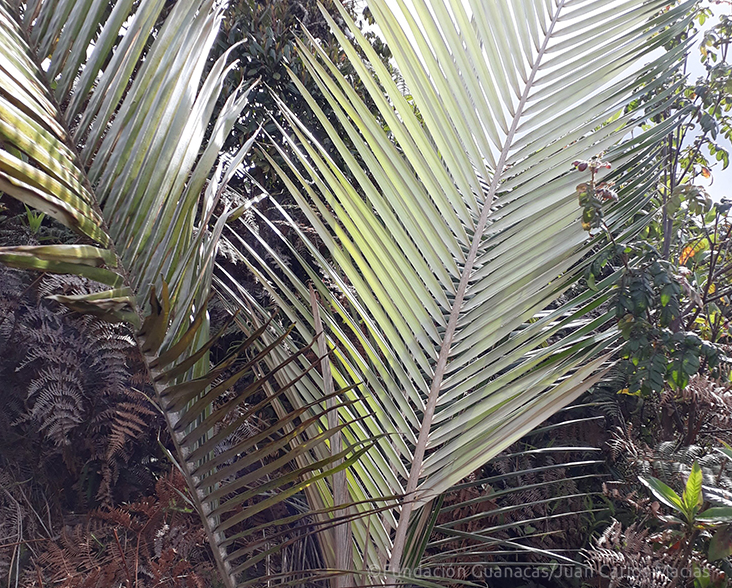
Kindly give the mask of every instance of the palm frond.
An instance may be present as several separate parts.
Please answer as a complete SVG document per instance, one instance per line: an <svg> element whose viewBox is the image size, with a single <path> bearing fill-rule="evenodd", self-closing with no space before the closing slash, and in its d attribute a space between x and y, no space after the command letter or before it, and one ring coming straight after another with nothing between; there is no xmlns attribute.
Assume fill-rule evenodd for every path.
<svg viewBox="0 0 732 588"><path fill-rule="evenodd" d="M304 375L311 369L302 350L282 353L285 335L256 347L266 326L256 329L219 364L209 367L208 352L224 331L210 338L207 308L217 243L228 219L228 211L220 212L220 196L256 138L251 137L225 168L217 156L246 103L250 88L239 87L213 117L225 79L236 63L229 63L229 51L211 65L208 58L224 14L224 5L214 0L184 0L174 3L163 18L164 0L119 1L110 6L106 0L36 0L18 7L2 0L0 12L0 190L50 216L80 235L77 244L0 247L0 260L9 265L55 273L71 273L105 284L109 289L91 294L51 296L76 311L93 314L108 321L129 321L136 326L135 338L176 449L175 459L186 479L191 500L199 511L225 586L234 588L242 574L267 555L263 547L246 539L252 518L327 475L306 476L303 468L288 467L298 456L316 452L347 424L316 430L321 417L347 406L334 389L323 408L319 402L296 409L255 435L230 444L230 436L265 404L275 401L298 379L274 382L291 362L299 362ZM359 441L315 462L318 469L331 475L354 464L370 445ZM264 385L274 391L270 398L256 396ZM242 391L232 396L229 391L238 383Z"/></svg>
<svg viewBox="0 0 732 588"><path fill-rule="evenodd" d="M367 517L353 525L355 568L390 560L395 569L410 558L403 553L414 509L426 505L601 379L617 337L610 314L590 314L608 300L619 272L580 295L573 288L595 257L615 244L584 232L575 186L590 179L570 170L573 160L600 156L614 167L598 179L615 182L620 202L605 207L606 230L618 244L637 233L647 221L636 214L653 194L658 173L650 161L675 120L631 135L640 122L667 107L672 91L658 92L642 112L627 108L638 97L669 84L685 45L663 52L664 45L688 25L696 2L686 1L670 9L664 1L533 0L509 1L415 0L410 3L373 0L368 3L414 102L408 100L345 11L340 11L354 45L328 14L324 13L379 114L375 115L312 37L299 43L303 61L333 111L328 117L294 75L292 80L306 99L339 155L338 162L284 102L279 105L291 125L272 141L287 169L267 156L317 235L317 243L272 200L289 233L262 215L259 222L280 242L268 242L242 224L241 235L226 228L226 238L241 251L240 258L306 341L317 333L303 274L322 297L319 312L327 332L334 380L341 386L364 383L348 395L359 402L340 410L342 421L354 421L355 415L373 414L342 431L349 444L383 434L375 449L348 470L349 492L355 501L406 493L403 504L378 516L379 524ZM304 378L287 393L292 406L304 406L318 398L321 380ZM257 310L256 300L222 272L215 282L222 293ZM321 487L319 501L333 504L327 488ZM661 56L645 63L643 57L658 49Z"/></svg>
<svg viewBox="0 0 732 588"><path fill-rule="evenodd" d="M602 466L600 447L581 445L576 438L577 433L586 436L598 426L596 417L562 419L573 406L557 414L553 424L535 430L521 441L499 455L465 481L453 487L438 500L429 505L432 524L410 530L407 552L413 559L407 562L407 567L472 563L493 566L522 562L527 564L557 561L572 565L581 565L576 556L582 544L581 529L599 513L606 510L601 500L599 509L593 497L601 492ZM415 539L422 543L422 550L410 546Z"/></svg>

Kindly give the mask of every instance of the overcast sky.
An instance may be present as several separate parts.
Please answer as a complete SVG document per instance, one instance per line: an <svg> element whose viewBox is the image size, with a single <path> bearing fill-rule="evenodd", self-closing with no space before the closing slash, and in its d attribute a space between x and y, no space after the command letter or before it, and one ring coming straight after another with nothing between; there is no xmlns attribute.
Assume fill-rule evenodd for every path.
<svg viewBox="0 0 732 588"><path fill-rule="evenodd" d="M711 182L705 181L703 184L712 197L716 200L723 198L732 198L732 164L726 170L722 170L722 164L718 163L712 170L712 177ZM705 70L700 61L699 43L703 35L703 30L699 35L697 42L693 48L689 60L689 77L691 83L699 77L705 75ZM715 15L713 19L707 20L704 26L704 30L719 22L719 15L723 14L732 15L732 6L728 5L716 5L709 2L704 3L711 8ZM729 151L732 151L732 145L722 136L718 142Z"/></svg>

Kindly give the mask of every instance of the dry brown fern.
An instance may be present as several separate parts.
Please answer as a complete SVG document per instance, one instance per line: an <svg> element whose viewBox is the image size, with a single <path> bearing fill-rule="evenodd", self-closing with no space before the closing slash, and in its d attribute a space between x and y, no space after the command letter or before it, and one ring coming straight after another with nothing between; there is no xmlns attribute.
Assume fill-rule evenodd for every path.
<svg viewBox="0 0 732 588"><path fill-rule="evenodd" d="M15 369L27 384L25 395L26 411L23 418L37 426L58 447L69 445L78 428L84 424L90 407L97 403L96 397L124 396L127 377L127 356L132 348L131 341L126 341L124 327L120 325L107 325L88 317L78 317L41 302L38 306L27 308L19 325L19 339L27 347L27 354Z"/></svg>
<svg viewBox="0 0 732 588"><path fill-rule="evenodd" d="M488 520L495 525L514 525L498 532L497 536L507 539L520 539L524 534L537 536L524 542L545 549L563 549L570 545L581 545L580 530L583 526L581 511L585 508L583 498L576 495L582 494L567 468L561 466L559 459L572 461L572 454L526 453L512 456L499 456L491 464L500 475L518 472L526 473L510 477L493 490L502 491L502 495L496 498L496 505L503 510L501 516ZM567 515L554 517L550 515Z"/></svg>
<svg viewBox="0 0 732 588"><path fill-rule="evenodd" d="M155 493L130 504L111 509L101 509L91 513L86 523L65 527L58 540L49 543L45 551L34 562L40 571L44 585L60 588L108 588L112 586L127 586L131 588L203 588L211 585L210 574L213 569L209 556L205 535L199 524L197 515L184 500L185 485L181 475L174 469L155 484ZM27 570L22 583L23 588L39 588L39 574L34 570Z"/></svg>
<svg viewBox="0 0 732 588"><path fill-rule="evenodd" d="M664 561L664 555L655 555L651 545L648 541L648 529L638 530L634 524L624 531L620 522L614 521L594 542L590 549L584 551L585 559L593 574L609 581L608 588L668 588L673 581L673 574Z"/></svg>
<svg viewBox="0 0 732 588"><path fill-rule="evenodd" d="M37 472L43 471L45 463L55 470L59 456L76 484L78 498L86 502L100 501L110 506L115 500L115 486L121 481L134 486L139 476L130 475L130 469L144 469L134 447L141 444L156 445L155 435L162 423L158 412L147 396L140 360L130 331L125 325L105 323L90 316L82 316L46 299L49 294L75 295L91 291L92 287L88 281L77 277L48 275L34 281L22 272L0 268L0 310L6 313L0 319L0 349L5 351L0 363L0 379L6 383L3 400L8 409L1 417L8 437L21 437L39 458ZM134 496L135 489L117 489L117 499ZM14 444L10 440L6 457L13 460L16 453Z"/></svg>

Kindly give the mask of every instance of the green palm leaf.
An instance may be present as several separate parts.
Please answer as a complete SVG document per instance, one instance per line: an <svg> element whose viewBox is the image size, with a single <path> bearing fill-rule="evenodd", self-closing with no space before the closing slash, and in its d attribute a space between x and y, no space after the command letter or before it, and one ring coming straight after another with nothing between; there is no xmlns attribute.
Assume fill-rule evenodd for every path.
<svg viewBox="0 0 732 588"><path fill-rule="evenodd" d="M260 219L281 242L276 247L242 224L242 235L226 231L226 236L303 338L317 333L306 285L288 263L299 263L324 301L319 308L333 355L333 378L341 387L364 382L348 396L358 402L340 411L349 444L383 434L375 449L348 469L349 495L358 502L405 493L400 507L353 523L355 569L387 559L396 568L411 558L403 551L414 513L551 415L574 400L602 377L617 337L608 313L593 318L589 313L608 300L617 275L604 279L595 290L572 296L570 290L603 247L600 235L590 239L582 228L575 186L590 179L570 170L572 161L599 155L614 166L602 179L616 183L621 200L605 212L608 230L620 244L645 225L634 215L653 193L658 172L650 161L675 120L632 137L628 134L646 116L665 109L672 91L659 92L642 113L625 108L650 89L665 87L676 67L684 45L646 63L643 57L662 47L690 22L693 0L667 10L664 1L532 0L508 1L416 0L410 4L371 0L370 7L412 97L404 96L355 24L341 11L354 45L323 10L378 112L377 118L314 40L299 44L305 65L333 110L328 116L293 75L341 159L337 162L284 103L279 104L291 124L273 142L288 169L269 159L317 234L317 244L279 207L291 230L286 238L266 217ZM315 401L323 385L317 374L299 381L287 394L294 407ZM222 272L215 281L222 293L257 310L256 301ZM320 503L333 504L328 487L320 486Z"/></svg>
<svg viewBox="0 0 732 588"><path fill-rule="evenodd" d="M79 312L91 313L107 320L131 322L159 404L162 409L194 504L198 509L225 585L234 588L241 574L261 561L264 548L241 547L253 516L309 486L352 465L369 449L370 441L351 443L315 462L320 473L309 477L303 467L292 469L284 467L300 456L320 449L347 424L318 429L320 418L349 406L333 388L324 406L319 402L298 408L253 437L231 443L231 434L267 403L273 402L311 369L301 350L282 354L287 332L260 345L267 324L249 330L249 336L217 366L208 366L208 352L223 331L210 339L207 309L217 244L229 212L212 219L226 185L256 138L252 136L231 160L231 170L216 162L224 142L246 104L250 88L239 87L213 116L225 79L236 63L229 63L228 52L211 65L208 58L223 17L224 5L214 0L180 0L161 18L164 0L119 0L110 7L107 0L38 0L22 5L22 17L8 1L0 0L0 191L46 213L78 234L79 244L0 248L0 261L18 267L58 273L73 273L110 286L105 292L52 298ZM279 377L295 361L300 368L292 381ZM247 382L241 394L231 398L226 395L238 381ZM261 401L262 386L272 395ZM252 407L239 407L257 397ZM273 368L264 370L265 357Z"/></svg>

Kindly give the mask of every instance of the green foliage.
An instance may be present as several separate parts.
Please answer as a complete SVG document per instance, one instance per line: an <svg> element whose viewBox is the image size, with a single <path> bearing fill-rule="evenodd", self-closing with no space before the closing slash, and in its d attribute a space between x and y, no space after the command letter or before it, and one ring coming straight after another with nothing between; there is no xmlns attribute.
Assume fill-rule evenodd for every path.
<svg viewBox="0 0 732 588"><path fill-rule="evenodd" d="M732 556L732 526L726 525L716 531L710 542L707 555L710 562L714 562Z"/></svg>
<svg viewBox="0 0 732 588"><path fill-rule="evenodd" d="M623 350L624 368L628 374L628 393L647 395L653 392L660 393L667 383L678 391L688 383L689 377L697 373L702 355L714 362L716 358L716 349L703 343L697 334L671 330L680 322L681 287L670 272L668 263L656 259L637 268L626 269L620 283L615 305L621 331L626 342Z"/></svg>
<svg viewBox="0 0 732 588"><path fill-rule="evenodd" d="M46 214L37 212L33 210L26 205L24 205L26 210L26 216L29 229L32 234L38 234L40 230L42 222Z"/></svg>
<svg viewBox="0 0 732 588"><path fill-rule="evenodd" d="M594 262L587 274L588 285L591 289L600 275L607 272L607 265L622 265L622 275L614 301L619 329L626 343L621 354L623 361L621 365L626 374L625 393L645 396L662 391L666 385L677 391L682 390L702 366L716 373L724 356L719 345L728 341L729 335L726 327L730 313L728 260L729 256L728 238L730 227L728 217L729 205L724 202L713 205L697 205L699 191L687 190L684 197L679 194L679 203L672 216L670 207L666 209L670 219L682 218L686 223L683 246L677 259L664 259L654 241L647 238L653 233L646 230L645 237L626 246L617 244ZM695 216L699 219L696 223L687 221Z"/></svg>
<svg viewBox="0 0 732 588"><path fill-rule="evenodd" d="M579 184L576 189L580 207L582 208L582 227L590 233L599 228L606 228L603 219L603 207L608 201L617 202L618 194L613 189L614 181L598 182L598 172L602 169L610 169L612 165L596 156L588 161L578 160L571 164L580 172L584 172L589 169L591 177L589 183Z"/></svg>
<svg viewBox="0 0 732 588"><path fill-rule="evenodd" d="M701 550L707 562L715 562L732 556L732 507L727 505L723 506L710 506L703 494L704 472L695 460L688 475L682 496L678 495L673 489L657 478L651 477L640 477L640 481L649 489L655 498L681 516L659 516L669 531L664 535L667 548L676 544L680 545L678 569L682 570L691 566L698 566L698 560L693 562L693 555L695 551ZM713 487L704 487L709 489L713 500L718 491Z"/></svg>
<svg viewBox="0 0 732 588"><path fill-rule="evenodd" d="M634 266L626 265L615 300L615 306L621 332L626 342L622 355L627 376L626 393L646 395L662 392L666 384L678 392L688 384L690 378L703 367L714 374L723 374L725 357L721 346L729 341L728 321L731 311L729 293L729 248L727 239L730 229L728 217L729 205L724 202L698 210L685 200L674 215L686 218L697 216L698 223L688 223L682 248L677 259L665 260L651 242L641 241L621 253L626 259L633 258Z"/></svg>
<svg viewBox="0 0 732 588"><path fill-rule="evenodd" d="M700 520L707 518L713 518L715 514L714 509L707 509L700 515L700 508L704 502L702 492L703 475L699 464L695 461L692 466L683 493L681 497L671 488L659 479L652 477L640 478L642 483L648 487L656 498L666 505L682 515L684 522L692 528L697 523L698 515Z"/></svg>

